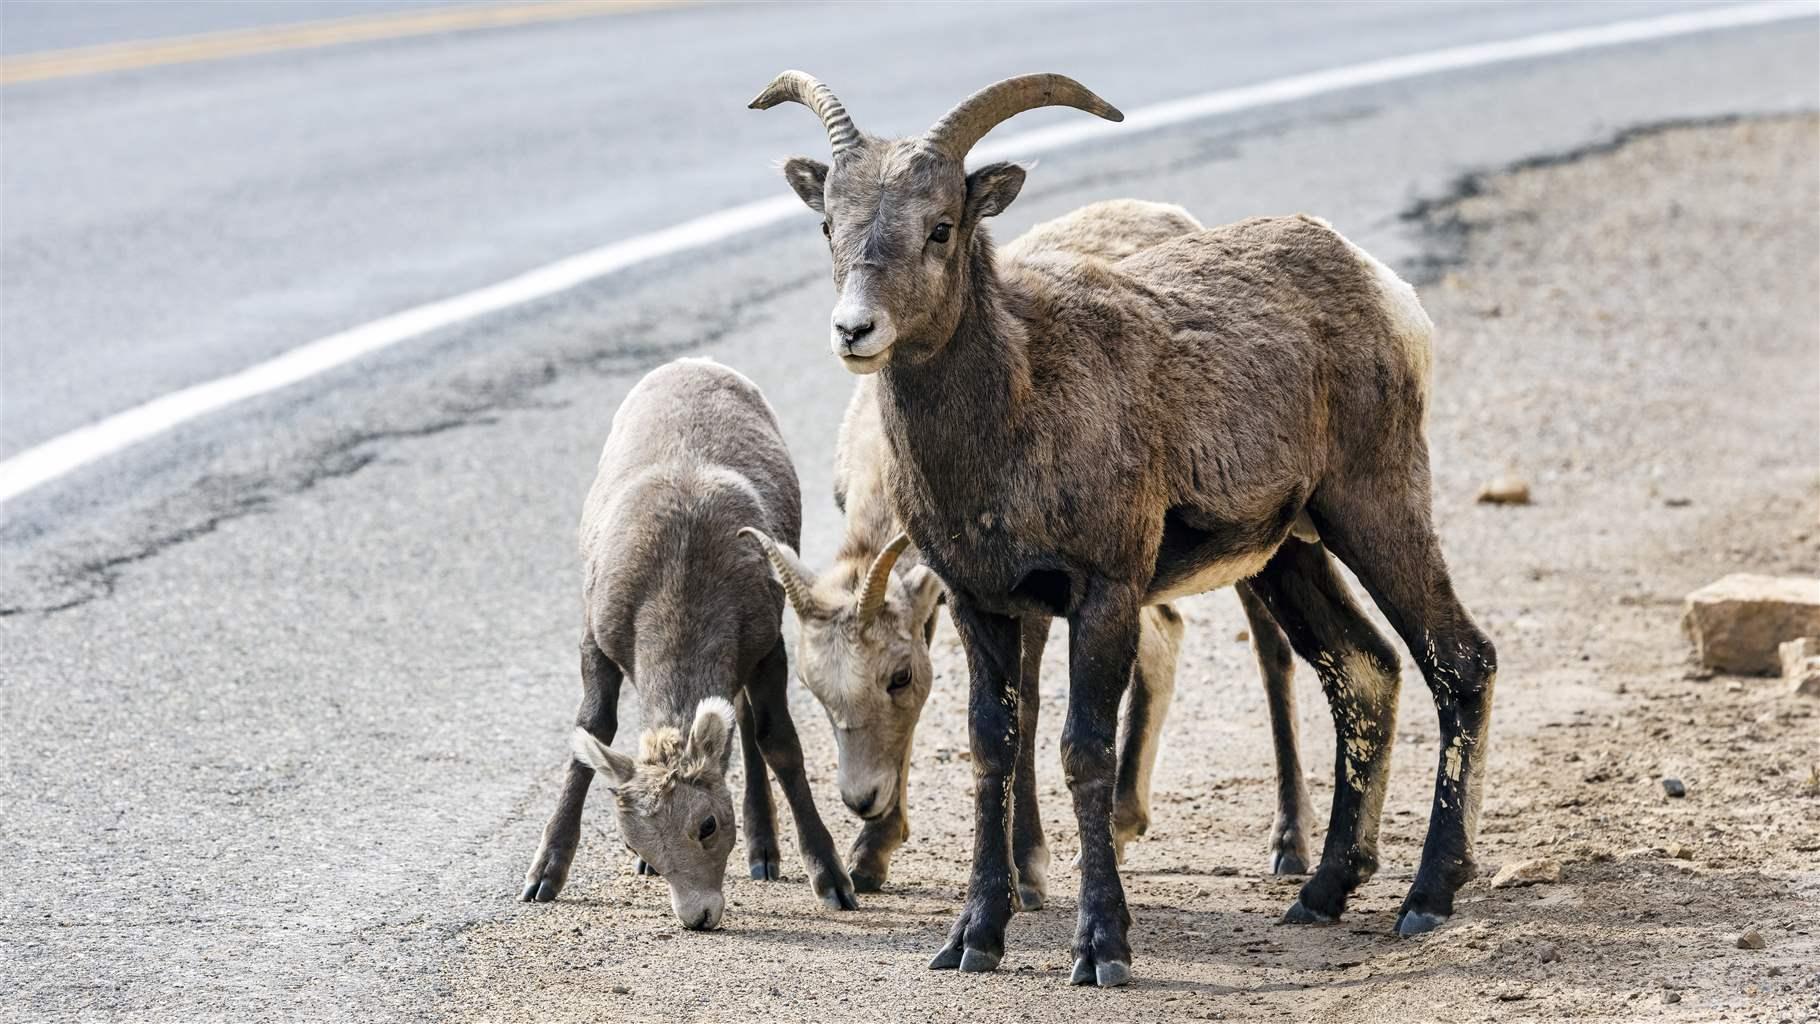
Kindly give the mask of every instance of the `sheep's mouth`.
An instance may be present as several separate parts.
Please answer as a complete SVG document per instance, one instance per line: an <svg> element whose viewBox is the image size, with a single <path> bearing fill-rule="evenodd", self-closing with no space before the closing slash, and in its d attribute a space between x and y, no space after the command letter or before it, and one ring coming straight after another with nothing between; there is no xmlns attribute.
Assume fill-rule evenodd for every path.
<svg viewBox="0 0 1820 1024"><path fill-rule="evenodd" d="M865 356L843 351L840 356L843 367L855 374L869 374L881 368L888 356L889 350L887 349L869 356Z"/></svg>

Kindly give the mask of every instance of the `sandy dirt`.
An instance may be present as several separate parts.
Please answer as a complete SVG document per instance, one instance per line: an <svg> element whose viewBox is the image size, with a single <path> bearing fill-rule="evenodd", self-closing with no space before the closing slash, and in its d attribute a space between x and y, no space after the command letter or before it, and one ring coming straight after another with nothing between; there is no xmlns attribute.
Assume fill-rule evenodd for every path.
<svg viewBox="0 0 1820 1024"><path fill-rule="evenodd" d="M1699 678L1678 628L1682 595L1727 572L1820 573L1820 121L1802 118L1666 128L1472 182L1418 212L1434 258L1422 295L1440 329L1433 417L1437 519L1461 595L1499 647L1501 666L1476 881L1465 888L1448 927L1408 941L1391 932L1426 826L1436 752L1432 703L1407 658L1396 752L1381 841L1383 867L1334 927L1279 926L1301 880L1263 874L1274 790L1262 695L1230 592L1187 601L1188 639L1156 780L1151 835L1133 847L1123 873L1134 917L1135 983L1117 992L1070 988L1068 946L1075 918L1074 826L1055 757L1064 698L1064 636L1050 643L1039 745L1044 815L1054 853L1048 908L1013 920L1002 969L987 977L925 971L961 902L972 833L962 661L950 626L937 639L937 684L919 734L910 792L914 836L895 861L890 887L847 915L818 909L790 852L783 884L731 879L724 931L686 934L673 923L661 881L636 877L604 811L591 814L577 868L559 903L521 906L459 936L441 1013L465 1020L1071 1021L1084 1019L1549 1020L1813 1020L1820 1015L1820 701L1792 698L1772 679ZM1318 815L1324 822L1333 734L1312 673L1298 674L1303 754ZM821 806L843 846L857 830L833 793L833 744L819 711L802 696L798 713ZM1561 862L1560 883L1493 890L1488 881L1501 865L1537 856ZM1519 508L1475 504L1480 484L1506 471L1528 480L1535 503ZM1744 930L1759 931L1766 949L1736 948ZM1662 777L1684 780L1685 798L1665 796ZM529 856L538 823L527 820L521 840Z"/></svg>

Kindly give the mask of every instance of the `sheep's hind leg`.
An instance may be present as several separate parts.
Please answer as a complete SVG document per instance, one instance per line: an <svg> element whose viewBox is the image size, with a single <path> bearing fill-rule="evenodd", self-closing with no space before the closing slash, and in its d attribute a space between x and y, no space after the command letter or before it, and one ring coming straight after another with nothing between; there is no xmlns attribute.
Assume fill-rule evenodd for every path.
<svg viewBox="0 0 1820 1024"><path fill-rule="evenodd" d="M1290 538L1249 585L1287 635L1296 652L1315 667L1328 698L1336 729L1334 798L1321 861L1284 917L1286 923L1323 923L1338 920L1353 889L1371 877L1378 867L1377 837L1394 736L1399 685L1396 653L1354 602L1323 547Z"/></svg>
<svg viewBox="0 0 1820 1024"><path fill-rule="evenodd" d="M1116 861L1123 864L1127 845L1146 833L1150 822L1149 801L1153 769L1160 750L1161 730L1173 696L1183 623L1178 613L1166 603L1142 610L1138 653L1124 701L1113 807L1113 839Z"/></svg>
<svg viewBox="0 0 1820 1024"><path fill-rule="evenodd" d="M1409 648L1422 671L1437 708L1440 744L1433 806L1420 864L1397 919L1397 931L1406 936L1437 928L1452 914L1454 892L1477 872L1472 848L1483 791L1482 781L1496 673L1496 651L1457 599L1432 526L1425 459L1408 478L1418 482L1387 493L1379 477L1350 491L1343 482L1324 484L1311 507L1318 530L1337 555L1352 569Z"/></svg>
<svg viewBox="0 0 1820 1024"><path fill-rule="evenodd" d="M778 880L781 876L781 850L776 834L777 825L768 772L757 740L757 726L749 696L742 691L736 702L745 781L743 808L749 873L753 880Z"/></svg>
<svg viewBox="0 0 1820 1024"><path fill-rule="evenodd" d="M1012 792L1019 746L1020 630L1018 620L980 610L961 600L954 601L952 616L963 641L970 670L968 722L975 787L975 823L972 868L965 902L945 944L929 963L931 970L993 971L1003 958L1005 929L1012 915L1016 879L1011 854ZM1107 821L1102 810L1102 829Z"/></svg>
<svg viewBox="0 0 1820 1024"><path fill-rule="evenodd" d="M1248 622L1253 647L1264 686L1273 739L1277 782L1277 808L1270 836L1270 872L1277 875L1300 875L1309 872L1313 814L1300 761L1294 690L1294 655L1290 642L1261 600L1245 581L1235 587Z"/></svg>
<svg viewBox="0 0 1820 1024"><path fill-rule="evenodd" d="M763 660L744 690L751 706L756 741L765 761L777 777L796 823L799 846L813 890L828 909L852 910L858 907L851 881L836 852L834 843L819 815L805 774L799 740L790 717L786 690L788 669L784 644L781 639Z"/></svg>
<svg viewBox="0 0 1820 1024"><path fill-rule="evenodd" d="M558 805L545 827L540 846L525 876L522 901L552 902L563 887L579 842L583 804L595 773L592 768L571 757ZM576 716L576 723L602 742L611 744L617 729L617 704L623 676L619 668L599 650L591 637L584 637L580 653L583 694Z"/></svg>
<svg viewBox="0 0 1820 1024"><path fill-rule="evenodd" d="M1040 670L1051 622L1048 616L1030 616L1020 620L1021 646L1018 692L1019 740L1013 787L1012 854L1017 876L1016 890L1019 910L1030 911L1041 909L1046 903L1047 890L1046 879L1050 855L1042 824L1036 786L1035 743L1040 707Z"/></svg>

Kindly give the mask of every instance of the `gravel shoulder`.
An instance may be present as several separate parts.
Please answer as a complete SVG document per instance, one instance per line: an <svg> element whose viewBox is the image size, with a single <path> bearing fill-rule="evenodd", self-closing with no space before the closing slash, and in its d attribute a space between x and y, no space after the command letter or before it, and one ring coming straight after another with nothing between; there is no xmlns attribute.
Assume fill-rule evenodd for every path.
<svg viewBox="0 0 1820 1024"><path fill-rule="evenodd" d="M890 890L837 917L818 910L790 854L784 884L731 880L725 930L704 936L675 929L660 881L635 877L604 813L592 815L571 885L557 904L520 907L460 932L442 976L439 1016L455 1020L1074 1020L1115 1010L1126 1019L1611 1020L1808 1020L1820 1012L1820 705L1786 696L1774 680L1702 678L1690 671L1678 625L1681 595L1727 572L1820 573L1820 179L1820 119L1802 116L1673 126L1627 135L1615 144L1476 179L1418 211L1431 262L1423 299L1440 328L1432 425L1438 524L1463 598L1499 646L1501 667L1477 881L1463 890L1455 922L1420 939L1397 940L1390 929L1422 840L1436 755L1432 703L1409 666L1381 842L1384 864L1337 927L1298 930L1275 923L1300 882L1263 874L1273 786L1263 702L1236 602L1228 592L1185 602L1188 636L1154 790L1152 833L1132 849L1124 874L1134 914L1135 984L1111 994L1067 986L1075 836L1055 752L1063 708L1065 642L1051 642L1038 759L1052 851L1050 908L1014 919L1001 971L978 978L922 970L960 903L972 830L962 662L951 627L937 636L937 685L919 735L910 794L914 835L896 859ZM1310 671L1298 682L1304 760L1316 809L1327 806L1332 732ZM815 785L840 843L856 832L832 794L832 743L818 711L804 699L796 705ZM1560 883L1492 890L1498 866L1538 856L1562 863ZM1517 508L1474 504L1479 484L1506 471L1529 481L1535 503ZM515 835L527 857L558 780L553 770ZM1735 948L1743 930L1759 930L1767 949ZM1685 798L1666 797L1662 776L1684 780Z"/></svg>

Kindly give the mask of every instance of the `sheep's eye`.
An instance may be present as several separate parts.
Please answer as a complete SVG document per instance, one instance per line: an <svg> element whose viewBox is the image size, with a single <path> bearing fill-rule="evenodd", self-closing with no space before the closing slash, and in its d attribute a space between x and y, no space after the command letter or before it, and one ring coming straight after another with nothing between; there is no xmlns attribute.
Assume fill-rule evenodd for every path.
<svg viewBox="0 0 1820 1024"><path fill-rule="evenodd" d="M831 237L831 225L829 221L824 220L821 226L821 230L825 237Z"/></svg>
<svg viewBox="0 0 1820 1024"><path fill-rule="evenodd" d="M935 227L930 236L930 241L939 244L944 244L949 241L951 229L951 225L947 223L941 223Z"/></svg>
<svg viewBox="0 0 1820 1024"><path fill-rule="evenodd" d="M710 839L717 831L717 821L712 815L703 821L700 827L698 835L698 841L704 843Z"/></svg>
<svg viewBox="0 0 1820 1024"><path fill-rule="evenodd" d="M888 691L894 693L899 692L907 688L911 682L911 673L906 669L897 672L892 676L888 684Z"/></svg>

